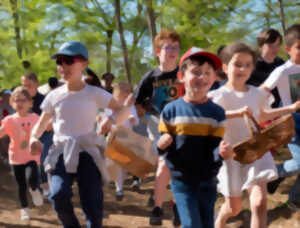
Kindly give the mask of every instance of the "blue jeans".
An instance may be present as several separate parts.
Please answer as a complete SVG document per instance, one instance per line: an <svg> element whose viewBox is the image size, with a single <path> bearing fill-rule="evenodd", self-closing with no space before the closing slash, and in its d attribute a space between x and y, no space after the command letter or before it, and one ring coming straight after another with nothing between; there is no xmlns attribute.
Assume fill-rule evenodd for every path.
<svg viewBox="0 0 300 228"><path fill-rule="evenodd" d="M300 114L296 113L293 114L293 115L295 122L296 133L295 136L292 140L288 145L288 147L292 156L291 160L286 160L285 162L278 165L277 164L278 173L280 177L287 177L292 176L297 174L300 174ZM298 177L296 181L290 191L289 196L289 200L294 201L299 201L300 203L300 176L298 175Z"/></svg>
<svg viewBox="0 0 300 228"><path fill-rule="evenodd" d="M171 185L172 190L175 198L177 207L182 225L181 228L214 228L214 208L217 196L216 185L216 180L202 181L197 184L188 184L176 179L172 178Z"/></svg>
<svg viewBox="0 0 300 228"><path fill-rule="evenodd" d="M77 172L73 174L66 172L62 154L61 156L60 156L55 169L50 173L51 177L50 194L49 199L61 222L64 228L80 228L80 225L75 215L71 199L73 195L72 189L72 185L75 178L77 179L79 193L82 209L85 215L86 225L89 228L102 228L103 204L103 192L102 187L101 174L98 169L91 156L85 152L80 152L79 161Z"/></svg>
<svg viewBox="0 0 300 228"><path fill-rule="evenodd" d="M50 148L53 143L53 132L51 131L47 131L41 136L40 140L43 145L43 150L41 154L40 161L41 165L40 166L40 183L47 183L47 175L45 171L44 172L44 167L43 163L48 154L48 152Z"/></svg>

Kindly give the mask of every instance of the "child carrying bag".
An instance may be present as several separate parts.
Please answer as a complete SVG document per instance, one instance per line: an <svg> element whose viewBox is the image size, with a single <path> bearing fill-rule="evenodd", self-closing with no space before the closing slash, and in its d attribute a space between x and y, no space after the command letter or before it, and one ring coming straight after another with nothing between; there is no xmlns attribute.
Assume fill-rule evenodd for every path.
<svg viewBox="0 0 300 228"><path fill-rule="evenodd" d="M291 114L287 114L274 121L269 125L262 129L255 119L252 115L244 115L244 119L249 130L251 135L248 139L236 144L233 146L234 154L234 159L243 164L249 164L263 157L265 153L269 151L271 148L275 148L281 145L289 143L295 134L295 123ZM256 129L254 131L253 125L249 122L252 121Z"/></svg>

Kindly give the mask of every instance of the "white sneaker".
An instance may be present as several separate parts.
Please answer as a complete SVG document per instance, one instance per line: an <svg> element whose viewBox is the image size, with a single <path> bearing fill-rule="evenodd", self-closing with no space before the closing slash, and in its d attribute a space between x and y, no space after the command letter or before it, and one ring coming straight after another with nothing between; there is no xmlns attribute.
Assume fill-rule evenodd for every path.
<svg viewBox="0 0 300 228"><path fill-rule="evenodd" d="M30 194L31 193L33 204L36 206L42 206L43 204L43 198L41 193L39 189L34 190L34 191L31 189L29 189Z"/></svg>
<svg viewBox="0 0 300 228"><path fill-rule="evenodd" d="M29 220L30 219L29 210L28 208L22 208L21 211L21 220Z"/></svg>

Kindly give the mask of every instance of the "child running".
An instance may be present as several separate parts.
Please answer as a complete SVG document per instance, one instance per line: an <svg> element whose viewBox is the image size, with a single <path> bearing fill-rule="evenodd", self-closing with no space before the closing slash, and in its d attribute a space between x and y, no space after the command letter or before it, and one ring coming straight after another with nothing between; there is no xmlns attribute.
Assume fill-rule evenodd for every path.
<svg viewBox="0 0 300 228"><path fill-rule="evenodd" d="M45 130L50 120L53 119L53 127L54 133L53 140L53 144L45 161L45 170L49 172L51 181L49 199L61 222L64 228L80 228L79 221L75 215L73 205L71 199L73 195L72 189L72 185L75 179L77 180L80 200L88 228L98 228L102 227L103 210L103 191L102 186L107 174L104 168L104 161L102 155L97 146L98 145L103 146L103 142L100 137L96 134L95 127L95 122L99 107L103 109L108 108L114 110L122 108L109 93L102 89L94 86L87 85L83 80L83 71L88 67L88 52L86 47L81 43L77 41L71 41L63 44L58 51L52 58L56 60L58 74L67 82L65 84L49 93L41 105L42 113L40 120L34 128L31 135L31 153L41 153L41 145L39 138ZM105 133L111 126L111 121L106 121L107 124L101 126L100 132Z"/></svg>
<svg viewBox="0 0 300 228"><path fill-rule="evenodd" d="M38 188L39 187L38 174L38 167L40 159L40 155L31 155L29 145L30 134L31 130L40 117L34 113L30 113L33 102L32 98L26 90L21 87L17 87L13 92L10 98L11 105L16 112L17 113L6 116L1 122L0 137L7 135L10 137L9 154L9 162L11 165L17 183L19 199L21 206L21 220L26 220L30 219L27 197L27 192L26 169L29 168L29 177L28 181L30 186L29 191L31 194L33 202L35 206L41 206L43 203L43 199L41 193Z"/></svg>
<svg viewBox="0 0 300 228"><path fill-rule="evenodd" d="M216 176L222 161L219 155L226 159L232 156L233 152L231 146L225 142L221 142L224 134L224 130L223 123L225 119L225 113L224 109L207 98L206 94L216 79L216 70L222 66L220 59L215 55L198 48L193 47L184 54L180 60L180 70L179 81L184 84L185 94L183 97L171 102L166 105L161 114L159 126L159 130L162 135L157 142L157 146L159 154L165 154L166 164L170 170L171 178L171 186L176 202L181 222L182 228L214 228L214 207L217 196L216 189ZM221 149L218 151L219 143Z"/></svg>
<svg viewBox="0 0 300 228"><path fill-rule="evenodd" d="M300 101L294 104L283 108L270 109L269 103L270 94L263 89L245 84L254 69L256 58L255 52L249 47L242 43L233 43L225 48L222 53L221 57L223 61L223 71L227 74L228 80L224 86L210 93L209 96L213 98L213 101L222 106L226 111L225 132L224 140L232 145L250 137L250 132L246 130L241 131L241 129L248 129L242 117L246 114L251 114L253 111L253 116L261 122L292 111L297 110L300 106ZM224 228L228 218L236 215L241 211L242 205L242 193L245 189L248 191L252 216L251 217L251 228L262 228L267 227L267 212L266 189L266 183L277 178L277 172L272 155L268 152L260 159L250 164L243 165L232 159L225 160L218 175L220 192L225 196L225 202L222 206L215 223L216 228Z"/></svg>
<svg viewBox="0 0 300 228"><path fill-rule="evenodd" d="M113 85L113 96L116 101L120 103L124 103L130 94L131 92L131 85L125 82L120 82L115 85ZM116 200L120 202L123 198L123 183L126 176L126 171L121 168L120 168L118 173L117 176L117 180L115 181L116 191ZM128 118L125 119L121 125L126 128L131 128L135 125L138 124L138 118L136 110L134 106L131 106ZM105 109L105 111L104 115L111 115L114 113L109 109Z"/></svg>

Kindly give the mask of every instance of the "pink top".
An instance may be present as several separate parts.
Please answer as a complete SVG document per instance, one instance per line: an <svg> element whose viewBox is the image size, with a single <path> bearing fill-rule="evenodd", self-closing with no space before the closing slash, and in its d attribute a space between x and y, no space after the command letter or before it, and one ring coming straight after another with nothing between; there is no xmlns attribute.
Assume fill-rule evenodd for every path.
<svg viewBox="0 0 300 228"><path fill-rule="evenodd" d="M4 118L1 122L4 127L5 133L10 137L9 154L9 163L13 165L27 164L30 161L36 161L40 165L40 155L31 155L29 145L30 134L33 127L37 122L39 118L38 114L33 113L29 113L26 117L20 117L15 113Z"/></svg>

